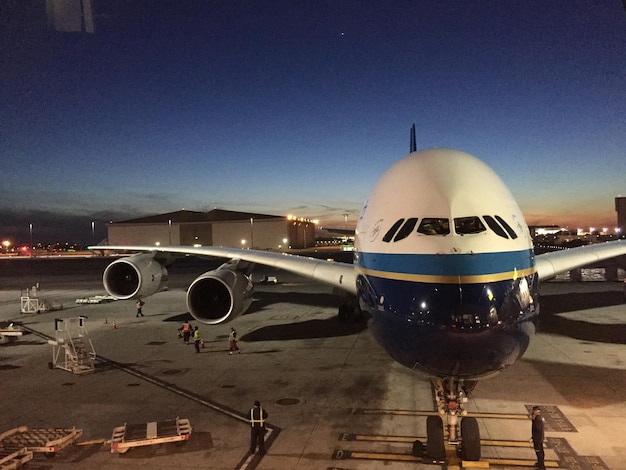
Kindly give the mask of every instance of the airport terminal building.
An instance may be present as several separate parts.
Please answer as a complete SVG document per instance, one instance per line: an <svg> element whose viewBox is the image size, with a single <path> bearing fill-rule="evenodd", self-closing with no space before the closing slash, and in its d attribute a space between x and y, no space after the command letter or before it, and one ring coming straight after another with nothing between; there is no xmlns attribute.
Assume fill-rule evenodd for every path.
<svg viewBox="0 0 626 470"><path fill-rule="evenodd" d="M200 212L183 210L107 224L108 243L112 245L209 246L222 246L266 250L300 249L315 246L315 223L311 220L289 216L279 216L214 209L208 212Z"/></svg>

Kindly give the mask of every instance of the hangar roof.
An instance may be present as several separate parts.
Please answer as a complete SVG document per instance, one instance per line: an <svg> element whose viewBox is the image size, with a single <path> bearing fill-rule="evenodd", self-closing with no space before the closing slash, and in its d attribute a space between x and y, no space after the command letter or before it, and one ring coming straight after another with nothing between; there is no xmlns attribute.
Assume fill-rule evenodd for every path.
<svg viewBox="0 0 626 470"><path fill-rule="evenodd" d="M126 220L114 223L119 224L155 224L172 222L173 223L221 222L226 221L239 221L252 219L280 219L285 217L280 216L242 212L215 209L208 212L203 212L184 210Z"/></svg>

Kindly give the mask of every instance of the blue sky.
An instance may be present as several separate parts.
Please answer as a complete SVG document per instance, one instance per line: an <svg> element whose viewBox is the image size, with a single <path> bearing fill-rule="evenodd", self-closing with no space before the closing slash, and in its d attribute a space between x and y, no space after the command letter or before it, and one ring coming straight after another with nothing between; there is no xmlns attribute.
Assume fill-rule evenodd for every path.
<svg viewBox="0 0 626 470"><path fill-rule="evenodd" d="M40 235L90 240L92 219L103 234L104 222L170 211L223 209L306 216L319 219L323 225L343 227L345 212L352 227L372 186L387 167L408 153L409 126L416 122L418 148L449 147L469 152L488 163L512 190L530 224L556 223L571 227L615 226L614 196L626 194L626 14L620 0L592 1L321 1L311 2L94 0L95 34L59 32L47 28L44 7L17 3L4 8L0 76L0 154L4 168L0 180L0 233L22 238L32 222Z"/></svg>

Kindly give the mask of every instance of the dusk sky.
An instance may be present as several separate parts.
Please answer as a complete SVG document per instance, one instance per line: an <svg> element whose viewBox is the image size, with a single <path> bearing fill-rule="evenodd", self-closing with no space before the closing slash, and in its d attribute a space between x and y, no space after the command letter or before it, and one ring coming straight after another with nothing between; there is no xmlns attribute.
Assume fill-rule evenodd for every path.
<svg viewBox="0 0 626 470"><path fill-rule="evenodd" d="M463 150L483 160L501 176L519 202L529 224L559 224L571 228L616 226L615 195L626 195L626 14L621 0L365 1L225 1L93 0L95 32L59 32L47 27L45 1L2 1L0 65L0 236L27 239L31 222L35 241L48 239L91 242L91 221L96 221L98 239L104 234L104 222L178 210L208 211L214 208L315 218L324 226L343 227L345 213L351 228L379 175L409 151L409 127L416 123L418 148L447 147Z"/></svg>

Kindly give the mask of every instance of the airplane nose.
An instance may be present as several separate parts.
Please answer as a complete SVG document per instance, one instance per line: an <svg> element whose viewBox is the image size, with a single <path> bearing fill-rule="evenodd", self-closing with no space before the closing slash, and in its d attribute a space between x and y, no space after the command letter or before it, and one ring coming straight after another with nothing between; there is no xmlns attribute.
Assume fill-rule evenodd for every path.
<svg viewBox="0 0 626 470"><path fill-rule="evenodd" d="M407 367L431 376L442 377L452 376L469 379L483 378L497 373L513 363L524 353L534 332L538 306L535 278L525 278L481 284L441 284L359 280L359 295L361 306L369 318L369 327L377 341L394 359ZM411 299L405 304L393 304L389 299Z"/></svg>

